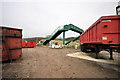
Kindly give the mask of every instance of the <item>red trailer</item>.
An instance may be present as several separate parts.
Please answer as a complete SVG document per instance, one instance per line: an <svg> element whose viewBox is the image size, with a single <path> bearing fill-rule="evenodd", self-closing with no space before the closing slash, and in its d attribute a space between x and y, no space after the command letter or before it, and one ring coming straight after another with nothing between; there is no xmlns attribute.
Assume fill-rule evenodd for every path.
<svg viewBox="0 0 120 80"><path fill-rule="evenodd" d="M89 51L87 50L95 51L96 53L96 58L98 58L97 54L102 50L105 49L109 49L110 53L110 59L113 59L112 54L112 50L114 49L119 50L120 48L120 16L104 16L100 18L93 24L83 33L82 34L80 37L81 51Z"/></svg>
<svg viewBox="0 0 120 80"><path fill-rule="evenodd" d="M9 60L20 58L22 55L22 29L11 28L7 27L0 26L0 38L1 36L0 41L0 45L1 53L0 51L1 55L0 53L1 58L0 61L4 61Z"/></svg>

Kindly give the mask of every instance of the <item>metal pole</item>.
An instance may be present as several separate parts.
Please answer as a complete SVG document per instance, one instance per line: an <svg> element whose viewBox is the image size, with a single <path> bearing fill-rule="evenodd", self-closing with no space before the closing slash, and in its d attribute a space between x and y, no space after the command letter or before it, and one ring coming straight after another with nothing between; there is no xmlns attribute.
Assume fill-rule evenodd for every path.
<svg viewBox="0 0 120 80"><path fill-rule="evenodd" d="M65 45L65 32L63 32L63 45Z"/></svg>
<svg viewBox="0 0 120 80"><path fill-rule="evenodd" d="M110 48L110 58L108 59L113 60L113 55L112 48Z"/></svg>

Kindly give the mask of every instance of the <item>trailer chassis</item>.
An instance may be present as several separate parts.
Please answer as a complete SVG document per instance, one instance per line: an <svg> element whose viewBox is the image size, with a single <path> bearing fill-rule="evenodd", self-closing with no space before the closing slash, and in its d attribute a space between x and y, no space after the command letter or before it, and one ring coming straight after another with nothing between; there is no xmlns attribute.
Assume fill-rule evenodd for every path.
<svg viewBox="0 0 120 80"><path fill-rule="evenodd" d="M110 58L108 59L113 60L114 60L113 57L113 50L117 50L115 51L120 52L120 44L99 44L89 43L85 43L87 44L82 44L81 47L81 51L84 52L95 52L97 60L99 58L98 55L100 51L105 50L109 52L110 54Z"/></svg>

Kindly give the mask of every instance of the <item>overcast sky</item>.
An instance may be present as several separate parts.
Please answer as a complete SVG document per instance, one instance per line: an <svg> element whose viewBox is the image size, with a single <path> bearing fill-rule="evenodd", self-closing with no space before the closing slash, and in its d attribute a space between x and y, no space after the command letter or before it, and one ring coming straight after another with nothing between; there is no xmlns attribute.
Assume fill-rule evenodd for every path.
<svg viewBox="0 0 120 80"><path fill-rule="evenodd" d="M0 5L0 25L10 26L11 27L23 29L23 37L35 37L44 36L44 37L51 34L58 26L69 24L71 23L75 25L84 30L85 30L96 21L99 17L103 16L116 15L116 6L118 5L118 1L120 0L103 0L95 1L97 0L92 0L88 2L88 0L1 0ZM66 37L75 37L79 35L79 34L76 33L71 31L67 31L69 32L66 32Z"/></svg>

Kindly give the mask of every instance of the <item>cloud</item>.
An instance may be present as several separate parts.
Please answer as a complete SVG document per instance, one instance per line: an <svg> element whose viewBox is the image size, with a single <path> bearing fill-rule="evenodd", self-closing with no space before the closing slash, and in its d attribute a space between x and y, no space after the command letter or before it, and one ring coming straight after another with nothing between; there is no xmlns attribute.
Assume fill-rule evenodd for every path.
<svg viewBox="0 0 120 80"><path fill-rule="evenodd" d="M11 26L17 28L21 28L23 29L23 33L24 37L30 37L41 36L45 36L49 35L58 27L62 25L65 25L71 23L75 25L84 30L85 30L92 24L100 17L102 16L115 15L115 8L117 4L117 2L77 2L80 0L76 0L72 2L67 0L63 1L64 0L58 2L53 0L50 2L46 2L47 0L39 2L2 2L2 23L4 25ZM72 33L67 33L67 36L76 36L76 34Z"/></svg>

